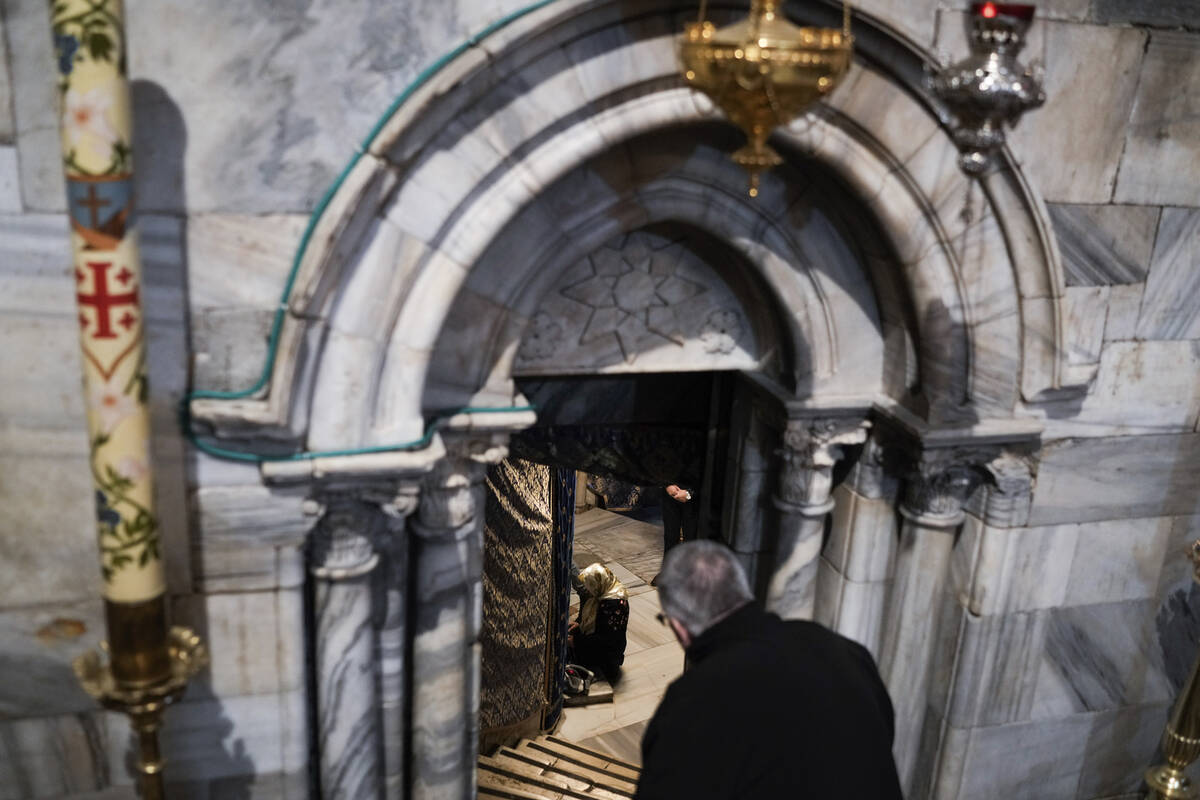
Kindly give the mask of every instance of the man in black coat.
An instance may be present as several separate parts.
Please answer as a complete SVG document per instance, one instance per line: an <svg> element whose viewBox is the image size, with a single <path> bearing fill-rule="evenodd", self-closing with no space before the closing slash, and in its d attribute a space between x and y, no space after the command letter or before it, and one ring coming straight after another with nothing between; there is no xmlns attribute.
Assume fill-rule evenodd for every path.
<svg viewBox="0 0 1200 800"><path fill-rule="evenodd" d="M812 622L786 621L755 606L746 576L732 552L716 542L702 540L679 545L669 553L659 577L658 589L664 617L687 653L690 667L668 689L642 739L643 767L636 800L801 800L842 797L858 800L901 800L902 795L891 750L894 731L893 707L870 654L861 646Z"/></svg>

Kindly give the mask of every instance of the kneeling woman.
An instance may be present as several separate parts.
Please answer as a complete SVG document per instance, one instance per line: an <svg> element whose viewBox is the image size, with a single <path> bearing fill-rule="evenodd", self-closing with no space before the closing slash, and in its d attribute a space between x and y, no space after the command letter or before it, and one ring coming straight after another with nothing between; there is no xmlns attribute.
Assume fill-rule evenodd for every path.
<svg viewBox="0 0 1200 800"><path fill-rule="evenodd" d="M572 581L581 601L578 619L569 625L568 660L601 674L611 683L615 683L620 677L620 667L623 663L629 614L628 592L611 571L601 564L595 563L582 570Z"/></svg>

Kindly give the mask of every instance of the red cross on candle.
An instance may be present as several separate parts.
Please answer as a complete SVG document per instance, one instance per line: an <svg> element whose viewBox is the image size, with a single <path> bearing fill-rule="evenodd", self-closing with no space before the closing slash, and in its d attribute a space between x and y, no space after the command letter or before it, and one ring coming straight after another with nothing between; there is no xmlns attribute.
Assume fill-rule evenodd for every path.
<svg viewBox="0 0 1200 800"><path fill-rule="evenodd" d="M137 287L128 292L110 293L107 272L113 266L112 262L87 262L86 266L93 272L93 292L89 294L77 293L77 300L81 306L94 308L96 315L97 327L92 339L117 339L117 333L113 330L110 313L116 306L135 305L140 301ZM132 317L130 323L125 325L125 319L131 317L128 313L119 322L128 330L137 319Z"/></svg>

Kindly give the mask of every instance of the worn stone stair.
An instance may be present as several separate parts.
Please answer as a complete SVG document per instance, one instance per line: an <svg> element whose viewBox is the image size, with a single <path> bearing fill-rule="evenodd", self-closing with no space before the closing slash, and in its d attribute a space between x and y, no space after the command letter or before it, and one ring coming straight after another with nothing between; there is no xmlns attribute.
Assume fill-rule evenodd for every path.
<svg viewBox="0 0 1200 800"><path fill-rule="evenodd" d="M489 756L481 756L478 762L478 797L485 800L627 800L634 795L641 768L605 754L550 735L520 742L516 747L503 747Z"/></svg>

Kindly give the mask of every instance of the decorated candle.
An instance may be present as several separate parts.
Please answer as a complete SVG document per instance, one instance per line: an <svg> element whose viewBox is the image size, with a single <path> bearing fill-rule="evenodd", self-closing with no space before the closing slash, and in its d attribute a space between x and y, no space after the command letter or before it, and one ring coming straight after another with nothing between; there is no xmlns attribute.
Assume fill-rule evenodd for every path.
<svg viewBox="0 0 1200 800"><path fill-rule="evenodd" d="M131 143L131 101L126 75L126 46L120 0L55 0L52 5L52 21L57 63L63 156L74 259L73 272L83 357L84 384L100 556L105 598L116 603L139 603L163 595L165 585L151 480L142 279L135 224Z"/></svg>

